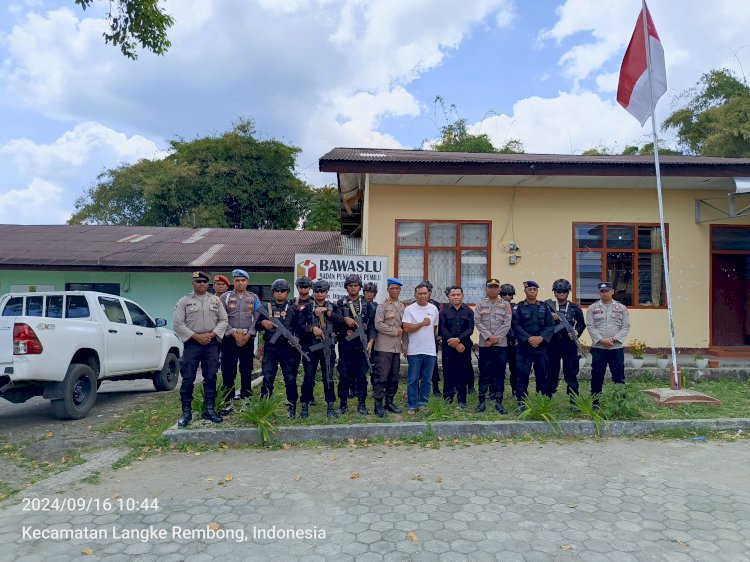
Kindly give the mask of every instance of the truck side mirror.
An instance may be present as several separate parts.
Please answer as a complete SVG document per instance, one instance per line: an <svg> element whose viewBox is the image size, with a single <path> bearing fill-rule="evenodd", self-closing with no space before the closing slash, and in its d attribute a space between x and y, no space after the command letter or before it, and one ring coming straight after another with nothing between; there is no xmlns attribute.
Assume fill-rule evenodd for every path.
<svg viewBox="0 0 750 562"><path fill-rule="evenodd" d="M164 327L167 325L167 321L165 319L161 318L156 318L155 323L156 327Z"/></svg>

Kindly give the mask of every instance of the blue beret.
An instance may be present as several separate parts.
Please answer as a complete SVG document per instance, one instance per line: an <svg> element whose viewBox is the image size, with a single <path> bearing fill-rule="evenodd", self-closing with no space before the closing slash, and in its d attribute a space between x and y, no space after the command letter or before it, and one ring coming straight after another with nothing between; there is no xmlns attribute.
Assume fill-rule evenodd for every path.
<svg viewBox="0 0 750 562"><path fill-rule="evenodd" d="M387 281L387 285L392 285L403 286L403 284L399 279L395 278L388 278Z"/></svg>
<svg viewBox="0 0 750 562"><path fill-rule="evenodd" d="M240 277L244 277L244 278L249 280L249 275L245 270L239 269L234 269L232 272L232 276L235 278Z"/></svg>
<svg viewBox="0 0 750 562"><path fill-rule="evenodd" d="M539 288L539 284L537 282L533 281L526 281L522 283L525 288L533 287L536 288Z"/></svg>

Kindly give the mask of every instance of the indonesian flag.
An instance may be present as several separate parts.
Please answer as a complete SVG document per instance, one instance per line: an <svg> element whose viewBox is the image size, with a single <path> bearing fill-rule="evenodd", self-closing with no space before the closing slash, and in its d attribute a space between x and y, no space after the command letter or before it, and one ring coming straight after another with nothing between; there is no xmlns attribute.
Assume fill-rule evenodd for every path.
<svg viewBox="0 0 750 562"><path fill-rule="evenodd" d="M652 109L667 89L665 61L663 49L649 11L644 2L644 7L640 14L623 60L620 72L617 96L617 101L643 125L652 113ZM648 29L648 51L644 37L644 27L643 23L644 11L647 19ZM653 85L653 105L652 102L652 93L648 74L649 50Z"/></svg>

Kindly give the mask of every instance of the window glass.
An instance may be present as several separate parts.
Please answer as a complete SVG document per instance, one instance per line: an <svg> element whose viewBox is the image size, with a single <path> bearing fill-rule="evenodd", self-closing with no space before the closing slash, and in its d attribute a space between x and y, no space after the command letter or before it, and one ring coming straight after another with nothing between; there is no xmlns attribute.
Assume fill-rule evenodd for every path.
<svg viewBox="0 0 750 562"><path fill-rule="evenodd" d="M580 303L586 305L591 304L599 299L598 294L598 284L602 278L602 252L576 252L576 288L577 298Z"/></svg>
<svg viewBox="0 0 750 562"><path fill-rule="evenodd" d="M750 227L722 227L712 229L712 249L719 250L750 251Z"/></svg>
<svg viewBox="0 0 750 562"><path fill-rule="evenodd" d="M456 284L456 254L455 250L430 250L429 254L428 269L428 277L433 285L432 299L441 302L449 302L444 292L446 287Z"/></svg>
<svg viewBox="0 0 750 562"><path fill-rule="evenodd" d="M110 322L117 323L126 324L127 322L124 310L123 309L119 300L105 297L98 297L99 303L107 318Z"/></svg>
<svg viewBox="0 0 750 562"><path fill-rule="evenodd" d="M64 297L61 295L57 295L55 296L48 296L46 299L46 307L45 316L51 318L63 318L63 305Z"/></svg>
<svg viewBox="0 0 750 562"><path fill-rule="evenodd" d="M90 315L88 304L86 298L82 295L71 295L66 297L66 311L65 318L88 318Z"/></svg>
<svg viewBox="0 0 750 562"><path fill-rule="evenodd" d="M457 240L457 225L452 223L434 223L429 226L429 246L447 246L452 247L456 246Z"/></svg>
<svg viewBox="0 0 750 562"><path fill-rule="evenodd" d="M661 250L662 248L660 230L661 230L659 226L638 226L638 248L648 250Z"/></svg>
<svg viewBox="0 0 750 562"><path fill-rule="evenodd" d="M607 247L610 249L630 249L634 248L634 227L625 225L609 225L606 227L607 237Z"/></svg>
<svg viewBox="0 0 750 562"><path fill-rule="evenodd" d="M485 296L485 284L488 277L487 266L487 251L483 250L463 250L461 253L461 284L464 291L464 302L478 303Z"/></svg>
<svg viewBox="0 0 750 562"><path fill-rule="evenodd" d="M65 289L71 291L75 290L78 291L93 291L111 294L116 296L120 295L120 283L66 283Z"/></svg>
<svg viewBox="0 0 750 562"><path fill-rule="evenodd" d="M43 316L43 304L44 296L35 296L31 297L26 297L26 316L32 316L39 317Z"/></svg>
<svg viewBox="0 0 750 562"><path fill-rule="evenodd" d="M130 313L132 324L138 326L152 328L156 327L154 323L145 311L143 311L140 307L129 301L124 301L129 313Z"/></svg>
<svg viewBox="0 0 750 562"><path fill-rule="evenodd" d="M489 224L477 224L467 223L460 226L461 236L461 246L479 246L484 247L488 245L489 233Z"/></svg>
<svg viewBox="0 0 750 562"><path fill-rule="evenodd" d="M425 243L425 223L408 223L402 222L398 224L398 245L403 246L423 246Z"/></svg>
<svg viewBox="0 0 750 562"><path fill-rule="evenodd" d="M583 224L581 225L575 225L575 231L577 246L577 248L586 249L586 248L597 249L603 247L603 237L602 235L603 229L602 225L592 224Z"/></svg>
<svg viewBox="0 0 750 562"><path fill-rule="evenodd" d="M644 253L639 255L638 260L638 302L640 306L665 306L665 296L666 288L664 275L663 258L661 253Z"/></svg>
<svg viewBox="0 0 750 562"><path fill-rule="evenodd" d="M424 251L419 249L400 249L398 255L398 275L403 284L402 295L404 299L413 298L414 288L424 279Z"/></svg>
<svg viewBox="0 0 750 562"><path fill-rule="evenodd" d="M3 311L2 316L23 316L23 297L13 297L8 300Z"/></svg>
<svg viewBox="0 0 750 562"><path fill-rule="evenodd" d="M634 253L618 252L611 252L607 254L607 274L606 279L610 281L613 285L614 291L614 299L628 306L633 304Z"/></svg>

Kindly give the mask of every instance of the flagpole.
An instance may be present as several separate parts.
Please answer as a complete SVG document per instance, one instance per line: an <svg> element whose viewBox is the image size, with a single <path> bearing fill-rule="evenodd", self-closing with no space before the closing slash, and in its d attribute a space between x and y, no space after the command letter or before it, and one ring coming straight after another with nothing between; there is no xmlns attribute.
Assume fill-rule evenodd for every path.
<svg viewBox="0 0 750 562"><path fill-rule="evenodd" d="M677 367L674 323L673 321L669 266L665 230L662 193L659 156L657 131L655 119L655 110L652 66L646 1L642 0L642 14L647 61L648 76L650 92L651 114L654 154L654 160L657 188L662 252L665 277L667 306L669 325L672 365L674 381L674 388L681 389L681 383Z"/></svg>

